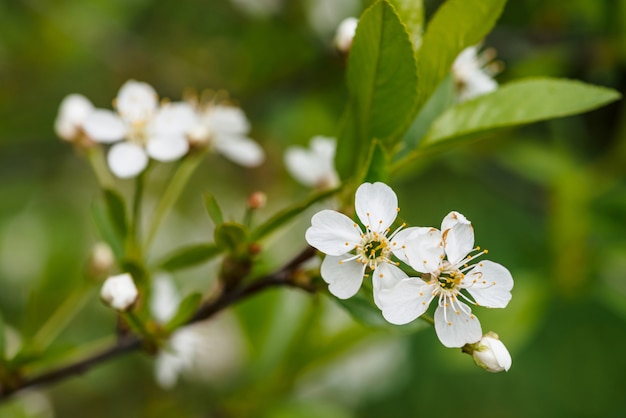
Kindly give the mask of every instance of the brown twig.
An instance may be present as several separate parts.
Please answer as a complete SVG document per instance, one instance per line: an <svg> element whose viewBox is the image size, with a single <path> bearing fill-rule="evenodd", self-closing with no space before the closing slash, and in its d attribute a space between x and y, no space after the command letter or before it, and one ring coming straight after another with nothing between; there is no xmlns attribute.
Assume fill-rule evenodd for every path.
<svg viewBox="0 0 626 418"><path fill-rule="evenodd" d="M292 280L293 274L303 263L315 255L315 251L312 247L308 247L300 253L280 269L273 273L262 277L249 284L221 294L219 297L201 306L195 314L187 323L188 324L205 320L222 310L242 300L252 296L270 287L285 286L296 287L312 293L316 290L312 287ZM24 389L41 385L54 383L69 377L85 373L95 366L120 355L140 349L143 345L143 340L138 336L131 333L122 337L112 346L81 360L49 371L33 377L28 377L20 379L17 384L10 387L0 387L0 400L6 399L13 394Z"/></svg>

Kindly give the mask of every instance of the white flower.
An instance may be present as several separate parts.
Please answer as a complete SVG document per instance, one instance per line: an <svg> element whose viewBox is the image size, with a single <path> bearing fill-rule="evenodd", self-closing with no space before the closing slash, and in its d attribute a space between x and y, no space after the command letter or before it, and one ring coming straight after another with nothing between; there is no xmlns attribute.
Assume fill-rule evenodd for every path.
<svg viewBox="0 0 626 418"><path fill-rule="evenodd" d="M234 373L242 362L243 354L243 344L237 330L237 324L233 319L223 314L208 321L200 322L182 327L173 332L166 345L158 354L155 366L155 377L159 385L163 388L168 389L173 387L181 374L196 375L207 380L226 378ZM180 303L180 298L171 278L167 275L162 274L155 277L150 307L154 317L159 323L164 324L173 318L177 311Z"/></svg>
<svg viewBox="0 0 626 418"><path fill-rule="evenodd" d="M452 72L457 89L457 98L460 103L494 91L498 88L498 83L492 78L498 71L498 66L491 62L495 56L493 49L488 49L479 54L477 45L465 49L458 55L452 67Z"/></svg>
<svg viewBox="0 0 626 418"><path fill-rule="evenodd" d="M198 117L188 132L188 137L193 145L208 146L232 161L246 167L252 167L260 165L264 160L264 151L255 141L247 137L250 130L250 125L243 111L237 107L221 105L210 105L198 111Z"/></svg>
<svg viewBox="0 0 626 418"><path fill-rule="evenodd" d="M508 371L511 366L512 362L510 354L504 344L499 339L498 335L492 332L488 332L481 340L476 343L471 345L470 351L474 360L477 365L490 372L495 373L503 371Z"/></svg>
<svg viewBox="0 0 626 418"><path fill-rule="evenodd" d="M297 146L290 147L286 150L284 160L289 173L297 180L304 185L323 189L336 187L339 183L338 175L334 167L334 160L336 148L336 139L322 136L316 136L311 139L310 144L310 149Z"/></svg>
<svg viewBox="0 0 626 418"><path fill-rule="evenodd" d="M54 124L55 131L60 138L67 141L74 141L80 137L83 127L83 122L94 109L93 105L85 96L78 94L70 94L64 98L60 105L58 114Z"/></svg>
<svg viewBox="0 0 626 418"><path fill-rule="evenodd" d="M329 292L341 299L346 299L356 294L361 286L366 267L373 271L374 300L377 301L377 294L380 289L388 285L382 273L377 270L391 262L392 253L401 258L404 254L402 241L412 232L413 228L400 231L403 225L390 235L390 227L395 220L398 212L397 197L391 188L382 182L372 183L364 183L356 190L355 205L357 217L365 227L364 233L357 223L341 213L330 210L323 210L314 215L311 220L312 225L307 230L305 236L308 243L327 255L321 265L321 276L329 285ZM350 253L355 249L355 254Z"/></svg>
<svg viewBox="0 0 626 418"><path fill-rule="evenodd" d="M392 276L398 285L382 290L379 294L379 305L386 320L394 324L404 324L412 321L424 313L433 299L438 300L434 318L437 336L446 347L461 347L467 343L473 343L479 340L483 334L480 323L467 304L461 301L459 297L474 305L495 308L504 308L510 302L513 279L508 270L501 265L490 261L484 261L471 265L467 263L486 253L487 249L470 256L471 252L481 250L474 247L474 232L470 222L458 212L452 212L444 218L441 226L442 232L434 228L415 228L405 243L405 254L407 262L417 271L426 274L421 278L409 278L403 271L386 265L381 274ZM463 294L460 290L466 290L473 299Z"/></svg>
<svg viewBox="0 0 626 418"><path fill-rule="evenodd" d="M107 158L110 169L117 177L124 178L136 177L147 167L149 157L162 162L173 161L185 155L190 147L184 133L195 123L196 117L193 107L185 102L166 103L159 108L157 94L150 84L130 80L122 86L114 102L118 113L103 109L97 109L90 113L84 121L84 130L94 141L104 143L115 143L109 151Z"/></svg>
<svg viewBox="0 0 626 418"><path fill-rule="evenodd" d="M101 289L100 295L103 301L113 308L119 311L126 311L134 304L138 297L138 291L130 274L126 273L120 275L112 276L106 279Z"/></svg>
<svg viewBox="0 0 626 418"><path fill-rule="evenodd" d="M355 35L358 24L358 19L354 17L349 17L340 22L335 35L334 42L335 47L340 51L344 53L348 53L351 48L353 39Z"/></svg>

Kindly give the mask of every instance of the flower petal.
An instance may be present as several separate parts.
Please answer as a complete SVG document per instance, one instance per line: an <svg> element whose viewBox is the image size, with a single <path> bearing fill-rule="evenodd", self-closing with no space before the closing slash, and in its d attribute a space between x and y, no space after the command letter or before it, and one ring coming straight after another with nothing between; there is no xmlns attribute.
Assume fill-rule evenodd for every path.
<svg viewBox="0 0 626 418"><path fill-rule="evenodd" d="M452 211L443 219L441 231L444 243L444 247L448 260L452 264L456 264L463 260L463 258L473 250L474 246L474 231L470 221L465 218L462 214Z"/></svg>
<svg viewBox="0 0 626 418"><path fill-rule="evenodd" d="M360 288L363 280L365 265L358 262L356 260L342 261L349 257L346 255L342 256L326 256L321 265L321 276L329 285L329 292L340 299L346 299L355 295Z"/></svg>
<svg viewBox="0 0 626 418"><path fill-rule="evenodd" d="M443 345L450 348L461 347L468 343L474 343L481 339L482 335L482 329L480 323L475 315L471 314L471 308L457 299L455 302L447 305L437 307L434 318L436 334Z"/></svg>
<svg viewBox="0 0 626 418"><path fill-rule="evenodd" d="M149 140L146 145L146 153L152 158L159 161L165 162L177 160L186 154L189 149L189 142L182 136L170 136L168 137L154 137Z"/></svg>
<svg viewBox="0 0 626 418"><path fill-rule="evenodd" d="M383 232L390 227L397 216L398 208L398 202L396 194L390 187L385 184L380 182L374 183L364 183L357 189L355 199L355 206L357 215L363 224L374 232Z"/></svg>
<svg viewBox="0 0 626 418"><path fill-rule="evenodd" d="M216 135L239 136L246 136L250 129L250 125L244 113L240 108L232 106L215 105L215 106L210 107L204 115L204 119L209 126L211 131Z"/></svg>
<svg viewBox="0 0 626 418"><path fill-rule="evenodd" d="M77 136L84 120L94 109L93 104L85 96L78 94L70 94L64 98L59 107L59 112L55 121L55 130L58 136L66 140L72 140Z"/></svg>
<svg viewBox="0 0 626 418"><path fill-rule="evenodd" d="M161 273L155 276L152 285L152 291L150 297L150 309L154 317L159 323L164 324L174 317L178 309L181 299L172 278L169 274Z"/></svg>
<svg viewBox="0 0 626 418"><path fill-rule="evenodd" d="M158 104L158 95L152 86L146 83L133 80L129 80L121 87L115 101L115 106L119 114L127 121L134 123L139 123L148 121L153 115L157 108Z"/></svg>
<svg viewBox="0 0 626 418"><path fill-rule="evenodd" d="M224 135L219 135L215 137L214 142L215 149L220 153L232 161L246 167L255 167L259 165L263 162L265 157L264 152L260 145L253 140L244 136Z"/></svg>
<svg viewBox="0 0 626 418"><path fill-rule="evenodd" d="M471 271L466 274L462 284L475 300L477 304L492 308L505 308L512 297L511 293L514 283L510 272L503 266L497 263L485 260L474 267Z"/></svg>
<svg viewBox="0 0 626 418"><path fill-rule="evenodd" d="M150 123L150 131L151 135L160 137L165 136L182 136L197 123L198 118L194 109L189 103L183 102L166 103L159 109Z"/></svg>
<svg viewBox="0 0 626 418"><path fill-rule="evenodd" d="M323 166L317 155L314 154L302 147L293 146L286 150L284 158L285 164L290 174L299 182L306 186L313 187L320 183L326 174Z"/></svg>
<svg viewBox="0 0 626 418"><path fill-rule="evenodd" d="M372 274L373 296L376 305L380 308L381 306L378 299L378 295L381 290L392 288L398 284L399 282L409 277L400 269L391 263L381 263L374 271Z"/></svg>
<svg viewBox="0 0 626 418"><path fill-rule="evenodd" d="M112 172L119 178L131 178L136 176L146 168L148 161L148 157L143 148L135 144L127 142L124 142L113 145L110 150L107 157L108 164Z"/></svg>
<svg viewBox="0 0 626 418"><path fill-rule="evenodd" d="M127 127L117 114L109 110L101 109L95 109L86 116L83 122L83 128L87 135L96 142L107 143L115 142L123 139L127 132Z"/></svg>
<svg viewBox="0 0 626 418"><path fill-rule="evenodd" d="M403 248L394 252L394 254L411 266L414 269L419 272L432 274L438 272L444 253L442 243L441 232L435 228L421 227L410 228L411 232L408 236L397 237L404 239ZM397 254L403 254L402 257Z"/></svg>
<svg viewBox="0 0 626 418"><path fill-rule="evenodd" d="M434 284L428 284L419 278L406 278L393 287L381 290L378 295L378 305L382 312L384 318L392 324L401 325L411 322L426 312L430 303L433 298Z"/></svg>
<svg viewBox="0 0 626 418"><path fill-rule="evenodd" d="M360 241L362 232L356 223L346 216L338 212L330 210L324 210L315 214L311 220L311 227L308 228L305 234L306 241L312 246L329 255L338 256L346 253L352 250Z"/></svg>

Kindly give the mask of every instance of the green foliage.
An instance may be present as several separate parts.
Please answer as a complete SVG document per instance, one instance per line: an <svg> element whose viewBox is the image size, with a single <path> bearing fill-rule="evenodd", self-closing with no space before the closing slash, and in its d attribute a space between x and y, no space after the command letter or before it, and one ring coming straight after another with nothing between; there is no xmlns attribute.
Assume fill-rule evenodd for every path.
<svg viewBox="0 0 626 418"><path fill-rule="evenodd" d="M214 195L210 193L206 192L203 195L203 200L206 211L209 216L215 225L219 225L219 224L223 223L223 218L222 211Z"/></svg>
<svg viewBox="0 0 626 418"><path fill-rule="evenodd" d="M394 7L400 19L406 26L410 36L410 39L415 51L419 49L421 45L424 25L424 5L422 0L390 0L390 2Z"/></svg>
<svg viewBox="0 0 626 418"><path fill-rule="evenodd" d="M292 220L297 216L314 204L332 196L337 193L338 189L330 189L311 194L309 198L304 201L284 209L278 212L252 231L251 236L252 241L260 240Z"/></svg>
<svg viewBox="0 0 626 418"><path fill-rule="evenodd" d="M214 238L216 246L221 250L227 251L233 253L237 252L241 249L243 245L247 243L248 233L247 229L241 224L234 222L226 222L217 226L214 233Z"/></svg>
<svg viewBox="0 0 626 418"><path fill-rule="evenodd" d="M462 50L479 42L490 32L504 7L506 0L448 0L441 6L428 24L423 39L423 44L417 56L419 88L416 107L420 110L447 75L455 59Z"/></svg>
<svg viewBox="0 0 626 418"><path fill-rule="evenodd" d="M197 292L196 292L189 295L182 300L175 315L165 326L165 330L170 332L175 330L179 327L187 323L193 316L196 312L202 301L202 294Z"/></svg>
<svg viewBox="0 0 626 418"><path fill-rule="evenodd" d="M404 132L410 121L417 92L417 71L413 49L406 26L402 23L393 7L387 2L381 0L368 9L361 17L350 53L347 72L347 83L350 95L349 102L350 108L345 116L347 120L338 142L337 159L338 171L343 179L351 177L360 166L359 162L365 160L372 140L377 137L385 147L393 146Z"/></svg>
<svg viewBox="0 0 626 418"><path fill-rule="evenodd" d="M497 91L451 108L435 120L422 142L420 147L429 147L440 143L499 128L505 128L585 112L607 104L620 98L620 94L614 90L571 80L543 78L545 79L531 79L515 81L501 87Z"/></svg>
<svg viewBox="0 0 626 418"><path fill-rule="evenodd" d="M111 223L118 236L123 238L126 237L128 230L128 222L124 200L120 194L113 190L109 189L103 190L106 209Z"/></svg>
<svg viewBox="0 0 626 418"><path fill-rule="evenodd" d="M217 246L214 244L210 243L208 244L196 244L183 247L176 250L172 253L164 257L164 259L157 264L159 269L170 271L174 271L183 269L207 262L222 253L224 249Z"/></svg>

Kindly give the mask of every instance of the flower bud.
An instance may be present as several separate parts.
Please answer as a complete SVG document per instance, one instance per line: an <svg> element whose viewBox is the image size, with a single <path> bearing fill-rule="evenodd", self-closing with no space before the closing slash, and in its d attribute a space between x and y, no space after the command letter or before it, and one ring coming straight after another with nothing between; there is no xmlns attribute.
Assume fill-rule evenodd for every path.
<svg viewBox="0 0 626 418"><path fill-rule="evenodd" d="M486 370L493 373L504 371L508 371L512 363L511 357L506 347L499 339L498 335L492 332L489 332L482 337L481 340L476 343L467 345L463 350L471 354L476 364Z"/></svg>
<svg viewBox="0 0 626 418"><path fill-rule="evenodd" d="M106 277L115 263L115 258L112 250L109 245L103 242L98 242L93 246L88 263L88 271L93 277L100 278Z"/></svg>
<svg viewBox="0 0 626 418"><path fill-rule="evenodd" d="M250 209L255 210L263 208L266 205L267 201L267 197L265 193L261 192L253 192L248 198L247 204Z"/></svg>
<svg viewBox="0 0 626 418"><path fill-rule="evenodd" d="M348 17L341 22L338 27L334 40L334 44L337 49L342 53L346 54L350 51L352 44L353 39L355 35L358 23L358 19L353 17Z"/></svg>
<svg viewBox="0 0 626 418"><path fill-rule="evenodd" d="M138 297L138 291L130 274L125 273L120 275L112 276L106 279L102 287L100 296L102 300L114 309L120 311L126 311L134 304Z"/></svg>

